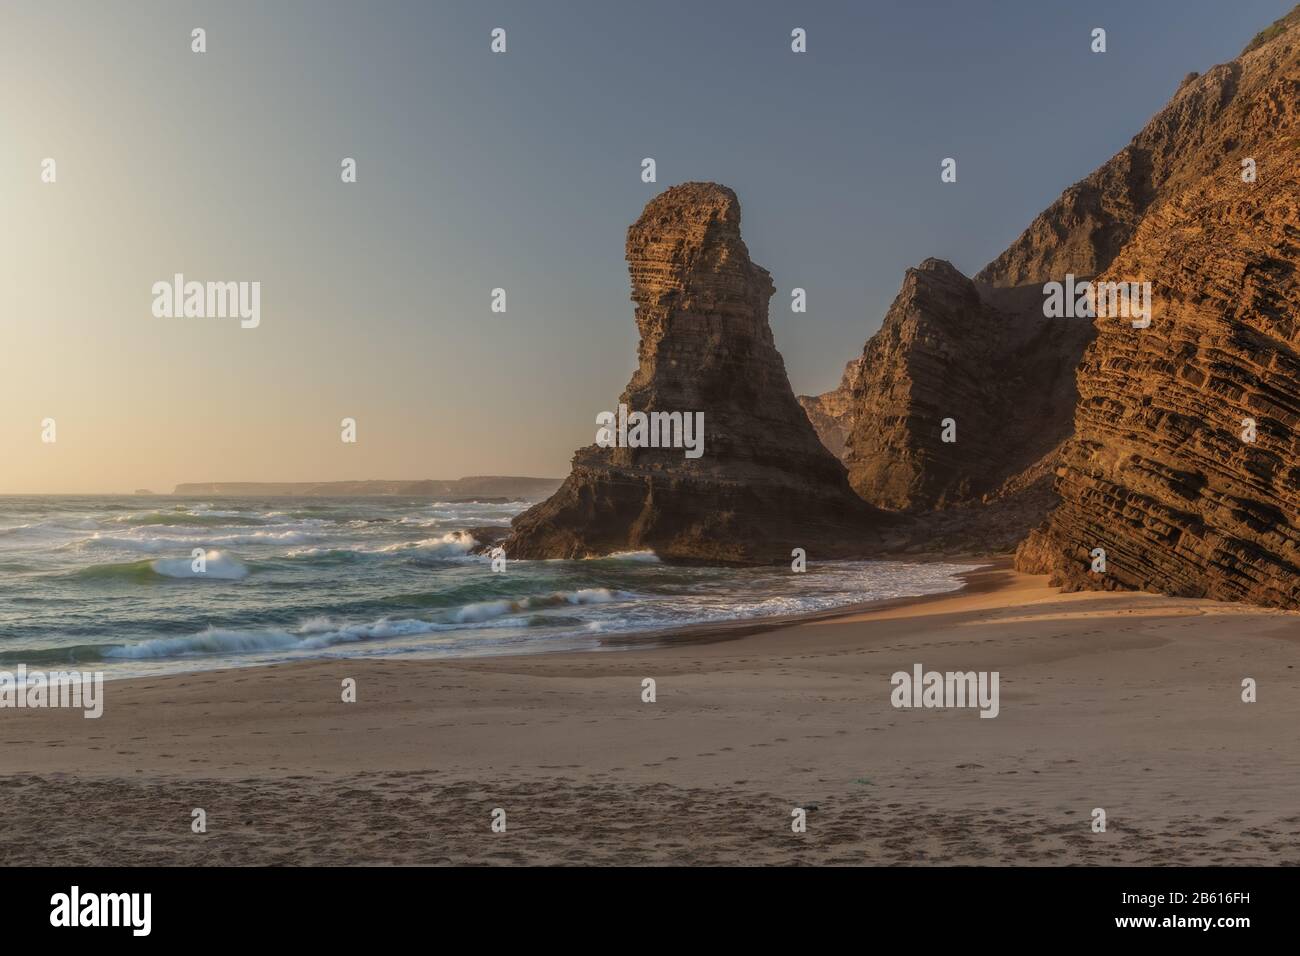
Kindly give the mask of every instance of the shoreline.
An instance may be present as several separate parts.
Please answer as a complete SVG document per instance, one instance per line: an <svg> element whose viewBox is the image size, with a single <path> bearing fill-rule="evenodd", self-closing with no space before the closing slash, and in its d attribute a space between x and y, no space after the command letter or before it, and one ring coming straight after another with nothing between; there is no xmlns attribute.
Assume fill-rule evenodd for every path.
<svg viewBox="0 0 1300 956"><path fill-rule="evenodd" d="M917 558L885 557L878 561L906 564L946 563L960 565L970 562L967 569L956 574L962 583L952 590L850 603L828 608L793 613L695 623L649 631L617 633L592 638L593 646L549 648L543 639L534 647L435 657L416 654L393 656L390 660L416 663L593 653L665 646L689 642L727 641L775 630L839 618L876 610L911 606L972 591L985 590L994 586L990 574L997 570L1011 568L1012 556L978 557L958 556L926 556ZM364 656L340 658L325 655L318 657L304 657L288 661L223 660L213 666L147 674L103 672L104 684L138 680L154 680L191 675L299 665L328 660L383 660ZM170 658L123 658L94 662L125 670L135 663L165 660ZM94 674L95 665L67 668L33 667L29 665L29 670L71 669ZM222 655L195 655L193 660L200 665Z"/></svg>
<svg viewBox="0 0 1300 956"><path fill-rule="evenodd" d="M884 598L813 611L688 625L664 630L611 636L600 642L604 644L651 648L689 642L703 642L728 641L766 632L847 617L870 612L917 606L939 599L954 597L966 593L982 593L996 588L995 574L998 570L1011 570L1013 558L1009 556L982 558L984 563L959 573L963 583L953 590L893 598ZM959 555L950 560L940 557L928 562L920 561L901 563L959 563L968 559ZM525 653L584 653L580 650L557 651L524 652ZM882 557L882 561L902 560Z"/></svg>
<svg viewBox="0 0 1300 956"><path fill-rule="evenodd" d="M1300 719L1297 613L1125 592L1057 593L1044 580L1002 568L975 571L967 589L718 640L682 639L608 655L581 651L436 661L332 659L114 681L98 721L69 710L0 710L0 812L10 824L0 842L7 863L39 862L54 851L68 864L742 864L1035 865L1300 864L1300 761L1291 730ZM911 710L890 706L890 674L917 664L940 670L997 670L1002 674L1000 716L987 721L970 709ZM509 810L509 836L491 833L488 813L497 806ZM1239 700L1243 674L1259 681L1258 703ZM1109 814L1108 831L1092 833L1088 817L1099 806ZM808 833L789 830L793 807L808 809ZM208 813L206 835L189 830L194 807ZM347 678L356 681L357 702L343 703L339 689ZM655 680L656 701L641 698L647 677Z"/></svg>

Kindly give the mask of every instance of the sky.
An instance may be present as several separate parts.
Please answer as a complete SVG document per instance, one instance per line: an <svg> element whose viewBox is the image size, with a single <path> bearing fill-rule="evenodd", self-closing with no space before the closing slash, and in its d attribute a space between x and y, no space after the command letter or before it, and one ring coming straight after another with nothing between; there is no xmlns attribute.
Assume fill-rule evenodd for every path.
<svg viewBox="0 0 1300 956"><path fill-rule="evenodd" d="M1057 196L1124 146L1189 74L1234 58L1254 35L1292 6L1277 0L891 0L850 2L722 0L460 2L2 0L0 29L0 494L167 492L178 482L452 478L470 474L565 475L573 451L594 441L596 413L613 407L635 366L637 337L624 255L625 231L653 195L678 182L711 179L736 189L751 257L774 275L771 324L797 394L828 390L878 327L908 268L933 255L972 275L997 255ZM155 316L153 286L179 272L189 280L260 282L260 325L243 329L238 319ZM791 288L807 289L807 313L790 311ZM940 182L940 161L957 159L957 183ZM1090 52L1093 28L1107 30L1107 52ZM657 183L641 182L643 158L656 159ZM356 420L356 443L340 441L342 418ZM791 52L792 29L806 30L807 53ZM506 30L506 53L490 51L492 29ZM356 183L342 182L342 159L356 159ZM492 289L506 289L506 312L491 311ZM206 53L191 52L193 29L206 30ZM42 182L45 159L55 159L55 182Z"/></svg>

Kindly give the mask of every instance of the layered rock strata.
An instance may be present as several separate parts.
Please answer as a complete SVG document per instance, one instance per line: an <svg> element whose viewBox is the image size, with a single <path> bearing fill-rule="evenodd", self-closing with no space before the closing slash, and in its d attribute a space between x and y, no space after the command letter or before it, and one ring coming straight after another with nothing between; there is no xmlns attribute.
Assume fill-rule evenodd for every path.
<svg viewBox="0 0 1300 956"><path fill-rule="evenodd" d="M1101 278L1107 281L1152 283L1151 326L1139 330L1122 318L1098 318L1097 335L1080 365L1073 438L1064 447L1055 485L1062 503L1019 549L1016 562L1023 571L1050 573L1054 582L1070 588L1137 588L1166 593L1300 608L1300 284L1300 150L1296 147L1300 88L1300 33L1294 13L1266 32L1237 60L1188 81L1153 124L1170 129L1168 144L1187 150L1170 176Z"/></svg>
<svg viewBox="0 0 1300 956"><path fill-rule="evenodd" d="M704 413L704 446L700 457L687 457L682 448L587 447L574 454L572 472L555 495L516 518L505 551L515 558L578 558L648 548L667 560L746 563L788 562L795 547L821 557L871 554L877 546L873 529L878 514L851 491L843 464L823 447L791 388L768 322L767 309L774 287L767 271L752 262L740 234L740 204L733 190L708 182L674 186L652 200L628 232L626 250L639 334L639 366L618 402L631 412Z"/></svg>
<svg viewBox="0 0 1300 956"><path fill-rule="evenodd" d="M862 359L863 371L853 396L853 420L844 455L853 487L865 500L883 508L914 512L985 499L1057 445L1067 432L1073 398L1072 371L1089 333L1081 323L999 310L983 298L977 285L944 260L929 259L909 272L878 333L867 342Z"/></svg>
<svg viewBox="0 0 1300 956"><path fill-rule="evenodd" d="M1123 150L1041 212L1017 240L970 281L946 263L929 260L910 271L879 332L866 345L851 401L821 402L836 392L805 401L826 410L825 418L811 416L830 447L839 448L837 429L847 432L842 455L855 488L867 500L886 508L920 511L983 498L1071 435L1075 400L1074 372L1093 333L1088 321L1044 318L1042 285L1074 275L1079 280L1096 279L1129 241L1148 210L1222 168L1224 159L1248 140L1257 118L1240 96L1241 85L1257 86L1256 70L1245 76L1238 61L1186 79L1171 102ZM940 447L941 419L956 417L959 438L953 447ZM1287 97L1285 85L1259 94ZM1265 45L1285 44L1286 28ZM970 417L972 428L961 428L963 413Z"/></svg>

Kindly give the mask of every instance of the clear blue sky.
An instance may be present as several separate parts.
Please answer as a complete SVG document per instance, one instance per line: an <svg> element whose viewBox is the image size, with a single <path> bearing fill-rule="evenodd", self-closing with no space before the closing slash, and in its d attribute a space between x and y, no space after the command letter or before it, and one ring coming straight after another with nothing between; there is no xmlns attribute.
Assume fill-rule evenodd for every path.
<svg viewBox="0 0 1300 956"><path fill-rule="evenodd" d="M467 473L565 474L573 449L592 441L594 414L612 406L635 365L636 335L623 252L624 233L651 195L681 180L719 180L738 191L751 255L774 274L772 325L797 392L826 390L878 325L908 266L937 255L971 275L996 255L1063 189L1112 156L1168 99L1186 73L1234 58L1253 35L1292 6L1277 0L766 2L323 2L165 2L5 0L0 17L0 208L9 207L0 252L0 350L12 364L0 385L0 492L110 490L202 480L451 477ZM262 328L151 318L148 287L178 270L193 278L262 281ZM340 447L337 422L346 414L359 419L359 445ZM58 417L58 449L35 443L39 420ZM58 157L58 185L39 184L39 161ZM338 162L356 157L360 183L341 185ZM790 314L790 287L807 288L809 312ZM507 288L508 313L489 313L489 291ZM939 161L958 159L958 184L940 183ZM507 29L508 53L489 53L489 31ZM207 29L208 53L189 52L192 27ZM807 29L808 53L790 53L791 28ZM1108 53L1090 53L1090 30L1108 30ZM640 160L657 159L658 184L640 182Z"/></svg>

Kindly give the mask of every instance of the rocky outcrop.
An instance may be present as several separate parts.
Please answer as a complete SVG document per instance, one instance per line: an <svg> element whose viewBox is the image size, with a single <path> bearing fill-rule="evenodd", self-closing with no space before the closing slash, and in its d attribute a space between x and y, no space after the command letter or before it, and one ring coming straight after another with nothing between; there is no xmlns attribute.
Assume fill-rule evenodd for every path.
<svg viewBox="0 0 1300 956"><path fill-rule="evenodd" d="M1224 151L1235 145L1224 128L1238 126L1233 105L1241 75L1237 64L1222 65L1184 83L1171 101L1123 150L1086 178L1068 189L1005 251L976 276L979 282L1009 290L1028 287L1029 296L1041 302L1041 284L1072 273L1080 277L1094 277L1108 266L1131 237L1148 208L1218 168Z"/></svg>
<svg viewBox="0 0 1300 956"><path fill-rule="evenodd" d="M835 389L817 396L801 395L797 397L821 441L832 454L843 459L847 439L856 418L853 396L862 374L864 359L856 358L847 363L839 385Z"/></svg>
<svg viewBox="0 0 1300 956"><path fill-rule="evenodd" d="M740 204L731 189L711 183L689 183L672 187L651 201L627 235L626 251L640 337L639 366L619 401L631 411L704 413L704 454L688 459L681 448L586 447L574 455L572 472L554 496L517 517L505 551L515 558L583 557L630 549L652 549L668 560L753 563L789 561L792 548L803 547L811 557L863 555L873 552L876 512L851 492L843 465L823 447L792 391L766 316L774 286L767 271L752 262L740 234Z"/></svg>
<svg viewBox="0 0 1300 956"><path fill-rule="evenodd" d="M1149 198L1136 224L1115 238L1124 246L1105 269L1102 280L1152 283L1152 322L1147 329L1115 316L1096 319L1096 336L1079 367L1074 436L1063 448L1056 484L1061 505L1020 547L1016 561L1022 570L1047 573L1068 588L1137 588L1166 593L1300 608L1300 284L1300 149L1296 147L1300 91L1300 32L1294 13L1266 32L1236 61L1189 80L1140 137ZM1243 181L1244 160L1255 161L1257 180ZM1096 551L1104 552L1105 571L1093 570Z"/></svg>
<svg viewBox="0 0 1300 956"><path fill-rule="evenodd" d="M842 453L855 489L874 505L919 514L1033 492L1035 507L1054 504L1041 476L1059 464L1057 453L1074 432L1075 372L1095 331L1087 319L1048 319L1043 316L1043 284L1052 281L1095 279L1111 266L1151 212L1206 178L1238 172L1244 145L1295 97L1286 79L1258 68L1261 58L1255 54L1185 79L1170 103L1122 151L1084 180L1068 189L971 282L947 264L929 260L909 273L879 332L866 344L851 401L842 400L842 388L804 402L829 448L837 448L838 430L847 433ZM1254 46L1276 59L1294 40L1295 12L1259 35ZM942 442L944 418L956 420L956 443ZM1036 508L1015 508L1015 514L1031 518Z"/></svg>
<svg viewBox="0 0 1300 956"><path fill-rule="evenodd" d="M994 358L991 346L1001 318L983 305L973 283L947 262L931 258L907 272L903 286L886 315L880 331L868 341L861 360L865 369L854 395L856 418L847 443L846 456L852 486L864 499L885 508L902 509L940 505L987 487L986 463L997 459L997 449L984 446L985 459L975 454L987 439L995 408L990 407L991 388L997 385L985 374Z"/></svg>
<svg viewBox="0 0 1300 956"><path fill-rule="evenodd" d="M930 259L909 272L878 333L867 342L851 403L853 416L844 456L853 487L866 501L883 508L916 512L980 501L1016 485L1016 478L1039 462L1068 435L1074 398L1073 371L1091 332L1085 323L1070 319L1045 319L1040 298L1033 309L998 308L990 302L985 290L944 260Z"/></svg>

